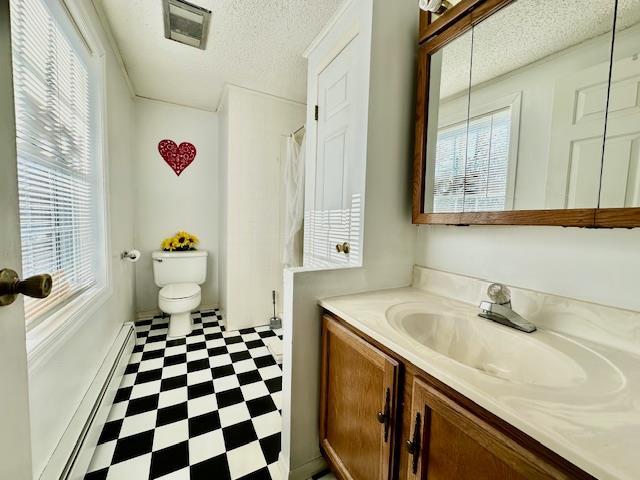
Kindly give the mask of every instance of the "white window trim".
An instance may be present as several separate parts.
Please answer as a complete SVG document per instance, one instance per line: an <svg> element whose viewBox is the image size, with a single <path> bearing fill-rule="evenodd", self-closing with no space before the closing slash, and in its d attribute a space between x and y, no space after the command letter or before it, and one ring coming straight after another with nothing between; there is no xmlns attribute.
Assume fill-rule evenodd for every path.
<svg viewBox="0 0 640 480"><path fill-rule="evenodd" d="M441 129L449 127L463 122L470 118L480 117L499 110L510 108L511 116L510 141L509 146L507 182L505 200L505 211L513 210L515 202L515 190L516 186L519 144L520 123L522 99L522 92L518 92L489 100L483 103L471 105L468 111L462 108L451 109L445 113L439 114L437 132ZM433 210L433 187L432 182L428 182L429 187L427 191L428 195L427 202L427 206Z"/></svg>
<svg viewBox="0 0 640 480"><path fill-rule="evenodd" d="M112 256L110 227L109 194L107 129L108 123L106 73L106 58L104 46L90 20L90 13L86 10L87 6L78 0L58 0L53 7L58 10L56 14L64 15L69 21L69 25L74 32L80 36L95 63L89 67L95 70L96 80L93 84L93 94L100 111L95 120L94 131L96 140L94 153L98 156L97 184L99 189L96 210L97 225L100 232L97 253L103 264L102 274L98 284L81 294L26 332L26 341L29 370L33 373L58 351L72 335L100 310L113 294L111 260Z"/></svg>

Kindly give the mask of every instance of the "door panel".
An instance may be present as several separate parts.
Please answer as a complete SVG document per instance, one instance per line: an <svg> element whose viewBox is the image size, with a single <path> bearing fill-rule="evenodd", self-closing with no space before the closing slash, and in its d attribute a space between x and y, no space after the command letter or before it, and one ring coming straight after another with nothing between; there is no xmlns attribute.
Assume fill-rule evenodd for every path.
<svg viewBox="0 0 640 480"><path fill-rule="evenodd" d="M604 62L562 78L557 83L553 100L551 139L547 172L546 201L545 208L554 209L597 208L600 185L600 174L602 166L602 147L604 138L609 70L609 62Z"/></svg>
<svg viewBox="0 0 640 480"><path fill-rule="evenodd" d="M409 458L406 479L411 480L500 480L567 479L571 477L520 445L450 398L420 379L415 379L413 383L411 417L411 452Z"/></svg>
<svg viewBox="0 0 640 480"><path fill-rule="evenodd" d="M612 208L635 207L640 206L640 125L635 134L612 137L608 135L605 151L605 162L602 174L602 180L601 208ZM640 115L636 121L640 122Z"/></svg>
<svg viewBox="0 0 640 480"><path fill-rule="evenodd" d="M606 141L605 146L600 203L600 208L613 208L640 207L640 62L638 55L633 56L615 61L613 66Z"/></svg>
<svg viewBox="0 0 640 480"><path fill-rule="evenodd" d="M353 102L352 55L353 45L349 44L327 67L318 77L318 99L319 113L317 142L318 140L316 187L317 185L316 210L325 213L323 230L326 234L326 252L330 263L347 264L349 258L335 250L334 246L349 240L350 218L348 214L350 207L348 181L348 166L353 160L353 149L351 144L350 131L353 127L352 114L354 109Z"/></svg>
<svg viewBox="0 0 640 480"><path fill-rule="evenodd" d="M381 351L361 339L330 317L324 316L323 321L323 354L320 433L322 448L342 478L357 480L385 480L391 478L393 466L392 460L396 414L396 404L398 363Z"/></svg>
<svg viewBox="0 0 640 480"><path fill-rule="evenodd" d="M587 208L594 207L598 202L599 187L602 164L602 137L582 139L571 143L570 150L570 158L566 202L566 208Z"/></svg>
<svg viewBox="0 0 640 480"><path fill-rule="evenodd" d="M347 138L348 128L345 127L324 140L324 154L321 160L322 167L325 172L325 177L333 176L333 181L325 181L323 184L321 204L325 210L342 210L344 193L344 176L345 160L347 145ZM333 172L337 175L332 175L328 172Z"/></svg>
<svg viewBox="0 0 640 480"><path fill-rule="evenodd" d="M463 479L486 480L500 479L505 480L526 480L524 476L515 471L497 457L489 452L478 443L472 441L459 427L448 421L443 416L435 414L431 419L429 433L429 460L427 478L435 480L442 479Z"/></svg>
<svg viewBox="0 0 640 480"><path fill-rule="evenodd" d="M309 176L313 181L307 184L307 195L305 209L305 266L361 266L362 224L366 150L366 117L368 98L368 88L364 89L367 59L359 56L364 46L364 39L357 34L317 75L317 93L318 115L314 149L313 164L309 169ZM336 245L343 245L346 241L350 248L348 253L336 250Z"/></svg>
<svg viewBox="0 0 640 480"><path fill-rule="evenodd" d="M0 383L2 390L0 397L0 424L0 479L31 479L31 463L28 400L27 364L23 300L21 296L10 306L0 307ZM0 172L0 216L2 223L0 230L0 269L10 268L21 274L21 255L19 229L15 121L12 80L9 8L9 1L0 2Z"/></svg>

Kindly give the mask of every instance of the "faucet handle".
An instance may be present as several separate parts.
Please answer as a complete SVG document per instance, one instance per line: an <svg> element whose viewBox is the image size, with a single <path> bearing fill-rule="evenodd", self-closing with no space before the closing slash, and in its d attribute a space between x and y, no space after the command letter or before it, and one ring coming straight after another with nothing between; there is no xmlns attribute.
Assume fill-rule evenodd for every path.
<svg viewBox="0 0 640 480"><path fill-rule="evenodd" d="M510 303L511 299L511 293L508 287L502 284L494 283L489 286L487 290L488 297L494 302L498 304L505 304Z"/></svg>

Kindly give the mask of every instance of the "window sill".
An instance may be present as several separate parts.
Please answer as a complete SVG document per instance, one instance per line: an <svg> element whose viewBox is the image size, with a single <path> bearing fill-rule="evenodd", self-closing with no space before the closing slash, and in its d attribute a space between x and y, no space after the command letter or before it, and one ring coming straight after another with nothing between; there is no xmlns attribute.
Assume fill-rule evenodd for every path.
<svg viewBox="0 0 640 480"><path fill-rule="evenodd" d="M34 371L57 351L75 331L79 329L106 301L111 295L111 289L104 286L95 286L84 293L26 333L26 342L29 371Z"/></svg>

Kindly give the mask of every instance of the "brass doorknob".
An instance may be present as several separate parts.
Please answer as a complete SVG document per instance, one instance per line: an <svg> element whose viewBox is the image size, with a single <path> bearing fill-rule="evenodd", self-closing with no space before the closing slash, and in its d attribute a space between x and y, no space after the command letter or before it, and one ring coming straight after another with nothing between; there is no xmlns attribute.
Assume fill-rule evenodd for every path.
<svg viewBox="0 0 640 480"><path fill-rule="evenodd" d="M350 250L350 246L348 242L345 242L341 244L336 244L336 250L338 253L342 253L349 254Z"/></svg>
<svg viewBox="0 0 640 480"><path fill-rule="evenodd" d="M42 274L30 277L23 281L19 279L17 272L10 269L2 269L0 272L0 306L6 306L12 304L15 300L18 294L23 294L30 297L37 298L47 298L51 292L52 286L52 277L48 274Z"/></svg>

